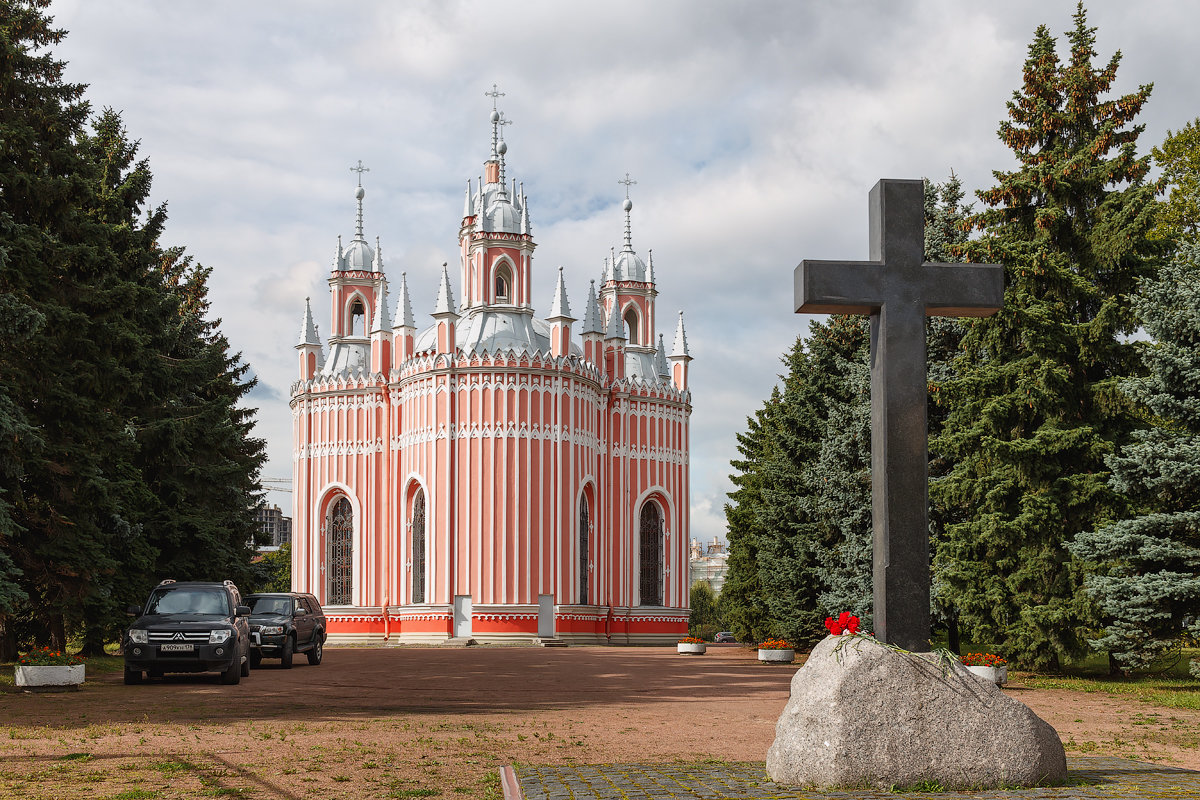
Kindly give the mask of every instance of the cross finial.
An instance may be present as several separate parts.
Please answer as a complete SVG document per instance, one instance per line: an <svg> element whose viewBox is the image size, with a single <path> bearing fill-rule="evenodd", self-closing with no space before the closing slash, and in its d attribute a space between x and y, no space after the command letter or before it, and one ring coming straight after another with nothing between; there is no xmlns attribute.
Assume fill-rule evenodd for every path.
<svg viewBox="0 0 1200 800"><path fill-rule="evenodd" d="M485 96L493 97L493 109L496 110L498 97L505 96L505 92L499 92L496 84L494 83L491 91L485 92Z"/></svg>
<svg viewBox="0 0 1200 800"><path fill-rule="evenodd" d="M370 171L370 169L363 166L361 159L359 159L356 166L350 168L350 171L358 172L358 186L362 187L361 186L361 176L363 172Z"/></svg>
<svg viewBox="0 0 1200 800"><path fill-rule="evenodd" d="M637 181L631 179L628 171L625 175L624 179L618 181L618 184L621 184L625 186L626 195L626 199L629 199L629 187L632 185L636 185Z"/></svg>

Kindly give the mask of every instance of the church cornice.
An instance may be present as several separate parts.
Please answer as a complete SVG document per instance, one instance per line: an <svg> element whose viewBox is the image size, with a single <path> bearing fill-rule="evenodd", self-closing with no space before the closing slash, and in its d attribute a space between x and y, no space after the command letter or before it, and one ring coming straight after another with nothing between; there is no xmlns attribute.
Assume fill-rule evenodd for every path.
<svg viewBox="0 0 1200 800"><path fill-rule="evenodd" d="M343 285L369 281L373 283L377 283L385 278L384 273L364 270L344 270L338 271L336 270L332 272L328 282L330 286Z"/></svg>

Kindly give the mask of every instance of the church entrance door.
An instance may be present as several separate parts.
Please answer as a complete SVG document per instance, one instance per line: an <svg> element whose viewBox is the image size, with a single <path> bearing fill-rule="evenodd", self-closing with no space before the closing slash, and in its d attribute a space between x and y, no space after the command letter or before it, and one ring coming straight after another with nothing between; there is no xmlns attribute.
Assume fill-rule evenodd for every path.
<svg viewBox="0 0 1200 800"><path fill-rule="evenodd" d="M470 595L456 595L454 599L454 637L470 637L472 633L471 614L472 616L472 603Z"/></svg>
<svg viewBox="0 0 1200 800"><path fill-rule="evenodd" d="M540 594L539 599L538 624L538 637L544 639L555 638L554 604L553 595L549 594Z"/></svg>

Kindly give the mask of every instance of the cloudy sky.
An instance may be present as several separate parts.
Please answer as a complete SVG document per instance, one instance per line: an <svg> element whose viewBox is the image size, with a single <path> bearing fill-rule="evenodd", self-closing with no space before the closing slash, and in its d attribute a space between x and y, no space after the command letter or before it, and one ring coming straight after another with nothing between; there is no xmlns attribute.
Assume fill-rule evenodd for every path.
<svg viewBox="0 0 1200 800"><path fill-rule="evenodd" d="M365 226L368 239L380 238L391 284L406 272L419 324L433 308L441 262L455 262L463 193L489 152L492 84L504 92L508 174L525 183L538 247L533 275L538 314L548 313L556 268L561 265L577 312L611 245L621 246L623 174L632 175L634 249L654 251L660 317L670 347L676 310L684 309L692 356L692 535L721 536L736 434L778 381L779 358L808 322L792 312L792 270L802 258L866 259L866 194L879 177L944 179L953 169L969 191L991 186L991 170L1011 168L1013 160L996 135L1035 29L1044 22L1057 37L1071 27L1075 3L1062 0L801 2L718 2L714 0L570 2L288 2L56 0L50 12L70 34L56 53L68 62L67 79L90 84L91 104L119 110L155 174L153 201L169 203L167 238L213 269L211 299L223 330L257 375L258 432L269 444L265 478L291 476L289 390L297 376L294 352L305 296L312 296L323 331L328 329L328 271L338 235L353 235L355 162L365 163ZM1088 21L1097 28L1100 60L1123 51L1117 90L1155 83L1144 115L1143 153L1200 113L1200 51L1195 42L1200 12L1192 0L1091 0ZM290 510L290 494L272 493L271 500Z"/></svg>

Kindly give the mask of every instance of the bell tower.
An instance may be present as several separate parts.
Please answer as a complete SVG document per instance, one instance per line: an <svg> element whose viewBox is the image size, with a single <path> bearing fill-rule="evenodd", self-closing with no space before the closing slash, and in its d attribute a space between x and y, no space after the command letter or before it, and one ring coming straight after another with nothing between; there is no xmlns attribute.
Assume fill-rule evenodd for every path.
<svg viewBox="0 0 1200 800"><path fill-rule="evenodd" d="M649 263L643 261L632 248L631 211L634 205L629 197L629 187L637 183L627 175L617 183L625 185L626 195L622 208L625 214L624 245L620 253L612 253L606 267L600 298L606 319L610 320L607 331L613 331L611 318L616 315L624 328L627 351L648 354L653 356L656 352L655 315L655 298L657 294L654 277L652 252L649 256Z"/></svg>
<svg viewBox="0 0 1200 800"><path fill-rule="evenodd" d="M485 94L493 99L491 151L474 189L468 181L459 236L461 265L462 307L467 314L479 309L499 308L532 312L531 281L532 254L536 246L533 240L527 199L522 186L513 179L511 186L507 183L505 159L507 148L502 132L503 127L511 123L496 106L497 99L505 94L494 88Z"/></svg>

